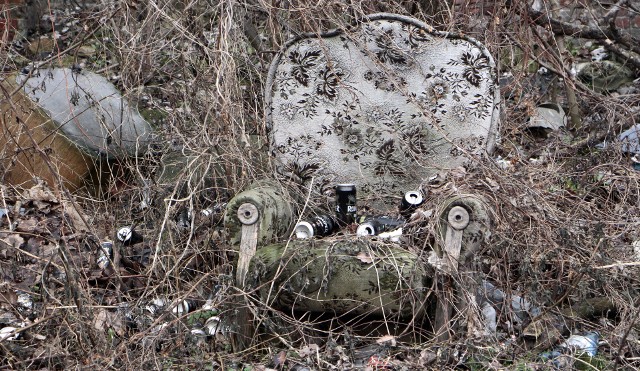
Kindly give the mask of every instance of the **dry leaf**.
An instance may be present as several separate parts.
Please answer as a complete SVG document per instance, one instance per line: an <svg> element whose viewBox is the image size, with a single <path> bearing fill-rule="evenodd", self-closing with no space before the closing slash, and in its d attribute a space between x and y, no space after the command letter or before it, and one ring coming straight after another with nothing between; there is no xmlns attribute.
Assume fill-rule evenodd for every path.
<svg viewBox="0 0 640 371"><path fill-rule="evenodd" d="M486 177L485 178L486 183L491 191L495 192L499 190L500 188L499 184L494 180L490 178Z"/></svg>
<svg viewBox="0 0 640 371"><path fill-rule="evenodd" d="M450 175L455 178L461 178L465 177L467 173L466 169L462 166L460 166L455 168L450 171Z"/></svg>
<svg viewBox="0 0 640 371"><path fill-rule="evenodd" d="M277 368L283 368L287 358L287 354L286 351L280 351L274 358L274 367Z"/></svg>
<svg viewBox="0 0 640 371"><path fill-rule="evenodd" d="M123 322L120 316L116 313L110 312L105 309L101 309L96 316L93 323L93 327L99 331L104 331L109 328L113 329L118 336L124 336L124 329Z"/></svg>
<svg viewBox="0 0 640 371"><path fill-rule="evenodd" d="M69 219L73 225L76 231L82 231L86 232L90 230L85 221L88 218L84 215L82 216L76 209L72 203L68 201L63 201L63 208L64 212Z"/></svg>
<svg viewBox="0 0 640 371"><path fill-rule="evenodd" d="M17 249L21 247L25 242L25 240L18 234L13 234L9 235L3 239L6 244L12 247Z"/></svg>
<svg viewBox="0 0 640 371"><path fill-rule="evenodd" d="M7 284L4 284L0 285L0 304L8 304L12 307L16 305L18 297L15 291L12 287Z"/></svg>
<svg viewBox="0 0 640 371"><path fill-rule="evenodd" d="M363 263L367 264L371 264L373 262L373 258L367 253L362 251L358 253L359 254L355 257Z"/></svg>
<svg viewBox="0 0 640 371"><path fill-rule="evenodd" d="M319 346L316 344L310 344L304 346L300 349L298 353L303 357L311 356L315 356L319 350Z"/></svg>
<svg viewBox="0 0 640 371"><path fill-rule="evenodd" d="M19 221L16 227L16 230L20 232L32 233L37 233L41 232L38 227L38 221L33 218L27 218L29 219L24 219Z"/></svg>
<svg viewBox="0 0 640 371"><path fill-rule="evenodd" d="M384 345L396 346L396 337L391 335L386 335L377 339L376 342L377 344Z"/></svg>
<svg viewBox="0 0 640 371"><path fill-rule="evenodd" d="M424 367L425 366L430 365L436 361L438 357L436 352L433 351L429 349L425 349L421 351L419 359L420 364Z"/></svg>
<svg viewBox="0 0 640 371"><path fill-rule="evenodd" d="M28 190L25 190L23 194L23 199L29 201L44 201L52 203L58 203L58 201L54 194L43 183L39 183Z"/></svg>

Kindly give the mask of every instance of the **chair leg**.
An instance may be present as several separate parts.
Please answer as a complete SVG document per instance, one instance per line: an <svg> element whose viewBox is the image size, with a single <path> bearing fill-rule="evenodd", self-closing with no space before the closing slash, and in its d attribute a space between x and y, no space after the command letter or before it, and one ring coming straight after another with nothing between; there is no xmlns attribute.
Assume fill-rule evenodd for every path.
<svg viewBox="0 0 640 371"><path fill-rule="evenodd" d="M447 218L447 226L445 236L443 256L443 269L447 274L443 276L443 282L442 293L438 300L436 312L436 332L438 341L445 341L449 339L451 331L451 320L453 309L456 305L456 299L455 284L453 278L458 272L458 269L464 229L469 225L470 219L469 212L463 207L459 206L455 206L450 209Z"/></svg>
<svg viewBox="0 0 640 371"><path fill-rule="evenodd" d="M255 205L249 203L245 203L240 206L238 210L238 217L242 224L242 233L238 263L236 274L236 285L239 291L236 301L237 306L236 317L236 323L240 326L233 342L236 351L242 351L247 347L251 340L253 333L253 323L248 301L244 289L246 276L250 262L256 252L257 241L260 222L259 221L259 212Z"/></svg>

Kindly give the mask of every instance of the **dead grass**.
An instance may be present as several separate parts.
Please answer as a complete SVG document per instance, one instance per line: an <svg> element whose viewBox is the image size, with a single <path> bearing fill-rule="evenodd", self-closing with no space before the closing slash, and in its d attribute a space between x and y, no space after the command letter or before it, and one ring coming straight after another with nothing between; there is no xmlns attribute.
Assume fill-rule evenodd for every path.
<svg viewBox="0 0 640 371"><path fill-rule="evenodd" d="M139 159L100 164L106 176L100 193L80 192L73 199L54 184L53 196L25 195L9 186L3 187L3 208L11 210L0 231L0 265L5 282L0 290L1 309L25 324L20 341L0 341L3 366L15 368L188 368L241 369L241 365L287 369L345 369L358 364L375 369L453 368L463 364L472 369L534 367L541 345L523 336L523 330L506 326L514 314L506 307L499 314L500 338L473 339L464 334L464 317L457 317L461 326L458 336L446 343L437 343L430 334L429 321L412 324L414 331L395 346L375 344L379 337L360 322L347 323L331 318L298 318L267 308L265 303L249 298L249 304L233 285L233 255L219 217L228 198L256 180L271 176L272 169L264 160L267 131L263 111L262 89L271 58L291 35L345 27L367 14L384 11L411 15L444 30L464 31L484 42L500 62L500 71L513 73L512 99L505 102L501 138L495 153L509 162L504 170L489 158L478 159L465 171L429 187L434 204L452 194L466 192L482 195L492 207L494 222L491 239L475 255L471 267L506 292L520 294L541 308L549 320L564 332L598 330L604 340L597 359L608 368L640 369L637 314L640 268L632 244L639 239L639 173L633 170L629 159L613 147L596 151L593 139L618 133L638 120L639 94L604 96L574 85L584 118L581 130L556 132L543 139L525 129L526 118L541 100L565 100L564 86L555 79L549 91L540 91L535 80L537 67L544 64L568 78L551 35L531 24L520 4L506 9L500 1L484 8L496 16L480 19L468 1L450 5L439 2L297 1L184 1L100 3L69 15L68 21L76 20L56 51L78 42L92 45L98 53L85 61L86 67L112 77L126 97L154 116L159 134L158 145ZM199 337L191 332L213 315L232 319L238 305L248 305L262 322L251 346L238 354L227 335ZM146 242L133 246L116 245L109 269L96 268L100 240L114 239L118 226L134 225ZM184 172L164 180L158 174L170 148L190 156ZM170 308L185 299L196 300L198 311L176 316ZM598 310L585 309L577 316L569 310L600 298L606 304ZM20 305L14 290L29 293L35 302L32 310ZM426 220L426 229L416 231L415 241L430 240L434 221ZM182 210L193 210L192 223L181 227L176 215ZM165 310L152 314L147 308L153 299L164 299ZM87 227L72 213L73 205L83 212ZM197 214L205 208L217 208L211 218ZM55 52L45 63L56 63L65 56ZM2 44L3 56L15 53L8 44ZM6 67L16 68L12 58L2 57ZM141 203L152 200L152 207L141 208Z"/></svg>

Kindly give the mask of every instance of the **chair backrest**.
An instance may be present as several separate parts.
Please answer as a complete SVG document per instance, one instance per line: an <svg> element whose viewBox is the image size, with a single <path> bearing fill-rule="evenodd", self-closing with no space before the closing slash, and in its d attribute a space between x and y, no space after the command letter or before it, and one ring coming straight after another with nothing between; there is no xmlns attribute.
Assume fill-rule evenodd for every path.
<svg viewBox="0 0 640 371"><path fill-rule="evenodd" d="M463 164L471 158L492 149L498 124L499 94L494 61L486 48L474 39L456 34L440 32L413 18L389 14L374 14L350 30L334 31L321 35L305 35L290 41L276 57L271 65L265 90L267 123L270 130L271 148L279 174L304 183L313 180L313 190L326 195L337 183L353 183L357 185L359 201L381 210L407 191L418 189L426 179Z"/></svg>

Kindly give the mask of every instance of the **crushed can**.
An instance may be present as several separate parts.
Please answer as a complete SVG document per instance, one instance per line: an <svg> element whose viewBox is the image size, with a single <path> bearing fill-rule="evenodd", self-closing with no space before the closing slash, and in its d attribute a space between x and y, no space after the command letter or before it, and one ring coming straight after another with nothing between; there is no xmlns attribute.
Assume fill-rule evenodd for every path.
<svg viewBox="0 0 640 371"><path fill-rule="evenodd" d="M113 257L113 243L110 241L106 241L101 243L97 260L96 262L99 268L104 270L109 266L110 262Z"/></svg>
<svg viewBox="0 0 640 371"><path fill-rule="evenodd" d="M584 335L572 335L559 346L562 348L569 349L575 351L576 353L583 352L592 357L596 356L600 334L596 331L591 331L593 332L588 332Z"/></svg>

